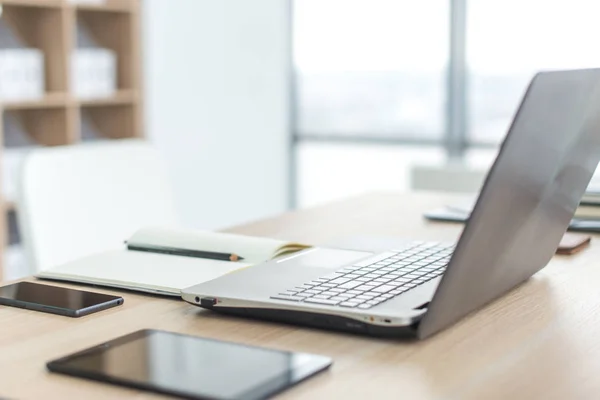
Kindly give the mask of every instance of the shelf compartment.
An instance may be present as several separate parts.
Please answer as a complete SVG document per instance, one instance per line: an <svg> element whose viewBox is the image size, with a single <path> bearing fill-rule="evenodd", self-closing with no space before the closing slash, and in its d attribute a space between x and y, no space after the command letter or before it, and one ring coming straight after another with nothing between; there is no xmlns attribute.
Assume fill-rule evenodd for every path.
<svg viewBox="0 0 600 400"><path fill-rule="evenodd" d="M56 27L65 25L65 15L60 7L41 6L43 2L32 2L28 1L24 4L34 3L39 6L23 5L23 2L3 3L1 17L11 28L27 45L41 50L44 55L45 82L47 92L66 92L67 88L66 62L65 57L67 47L64 32Z"/></svg>
<svg viewBox="0 0 600 400"><path fill-rule="evenodd" d="M138 87L136 79L137 79L135 66L137 61L137 54L134 50L132 41L124 38L130 38L134 33L135 19L132 14L124 13L106 13L82 9L78 9L77 14L78 20L91 34L100 47L110 49L116 54L117 62L117 89L132 89Z"/></svg>
<svg viewBox="0 0 600 400"><path fill-rule="evenodd" d="M81 107L82 140L90 140L91 137L110 139L117 139L135 137L139 137L140 133L137 115L137 105L133 104L114 104L110 105L97 105ZM93 132L89 135L87 132Z"/></svg>
<svg viewBox="0 0 600 400"><path fill-rule="evenodd" d="M22 128L22 132L18 132L14 134L26 136L11 139L9 132L5 132L5 141L7 146L12 147L8 141L10 140L23 142L25 146L33 144L40 145L52 146L72 143L73 140L69 137L70 128L67 113L68 108L62 107L57 108L35 109L25 109L9 111L4 111L5 120L12 120L17 121L19 128ZM14 147L19 147L20 143L19 144Z"/></svg>

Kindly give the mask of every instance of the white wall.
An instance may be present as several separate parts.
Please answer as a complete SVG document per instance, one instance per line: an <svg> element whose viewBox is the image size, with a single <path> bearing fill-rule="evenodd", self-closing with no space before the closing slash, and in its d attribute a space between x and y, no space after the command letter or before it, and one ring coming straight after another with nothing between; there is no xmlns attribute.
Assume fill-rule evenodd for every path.
<svg viewBox="0 0 600 400"><path fill-rule="evenodd" d="M142 22L144 47L146 133L167 159L180 212L184 223L190 227L215 229L284 211L288 203L287 192L289 138L288 118L289 100L288 78L290 42L289 37L288 2L282 0L143 0Z"/></svg>

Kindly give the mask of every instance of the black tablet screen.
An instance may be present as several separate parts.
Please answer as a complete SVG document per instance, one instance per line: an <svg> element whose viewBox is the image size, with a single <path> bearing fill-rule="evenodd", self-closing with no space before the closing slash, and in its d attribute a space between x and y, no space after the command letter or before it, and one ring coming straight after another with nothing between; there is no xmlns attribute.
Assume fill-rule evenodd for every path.
<svg viewBox="0 0 600 400"><path fill-rule="evenodd" d="M329 366L331 361L325 357L284 352L220 341L206 339L160 331L146 330L137 332L108 343L49 364L50 369L75 375L183 396L201 398L231 399L238 398L261 398L280 391L293 384Z"/></svg>
<svg viewBox="0 0 600 400"><path fill-rule="evenodd" d="M110 301L119 297L98 293L30 282L19 282L4 287L0 287L0 299L6 300L0 302L5 304L12 300L27 303L37 304L72 310L78 310L83 309Z"/></svg>

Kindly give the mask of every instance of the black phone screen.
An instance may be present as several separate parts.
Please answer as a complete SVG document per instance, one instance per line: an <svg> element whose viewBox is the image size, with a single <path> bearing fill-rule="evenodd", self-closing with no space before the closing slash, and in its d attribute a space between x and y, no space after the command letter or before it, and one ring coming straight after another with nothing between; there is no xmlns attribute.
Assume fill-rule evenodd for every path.
<svg viewBox="0 0 600 400"><path fill-rule="evenodd" d="M60 309L64 309L76 311L89 308L94 306L112 301L120 297L61 287L28 282L21 282L9 285L0 288L0 304L13 305L23 304L40 305Z"/></svg>
<svg viewBox="0 0 600 400"><path fill-rule="evenodd" d="M189 398L234 399L254 399L268 397L330 366L331 360L326 357L309 354L288 352L249 346L228 342L154 330L142 330L47 364L50 370L76 376Z"/></svg>

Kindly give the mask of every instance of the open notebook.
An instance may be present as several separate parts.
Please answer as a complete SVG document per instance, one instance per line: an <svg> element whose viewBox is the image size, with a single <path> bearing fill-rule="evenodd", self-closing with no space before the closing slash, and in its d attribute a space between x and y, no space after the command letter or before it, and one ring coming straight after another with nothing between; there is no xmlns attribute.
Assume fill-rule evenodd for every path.
<svg viewBox="0 0 600 400"><path fill-rule="evenodd" d="M159 227L147 227L139 230L126 240L123 248L91 255L42 271L35 275L39 278L114 287L179 297L181 289L214 279L225 274L298 251L310 246L273 239L233 234ZM131 248L160 248L236 254L244 259L240 261L229 261L193 256L184 256L128 249Z"/></svg>

